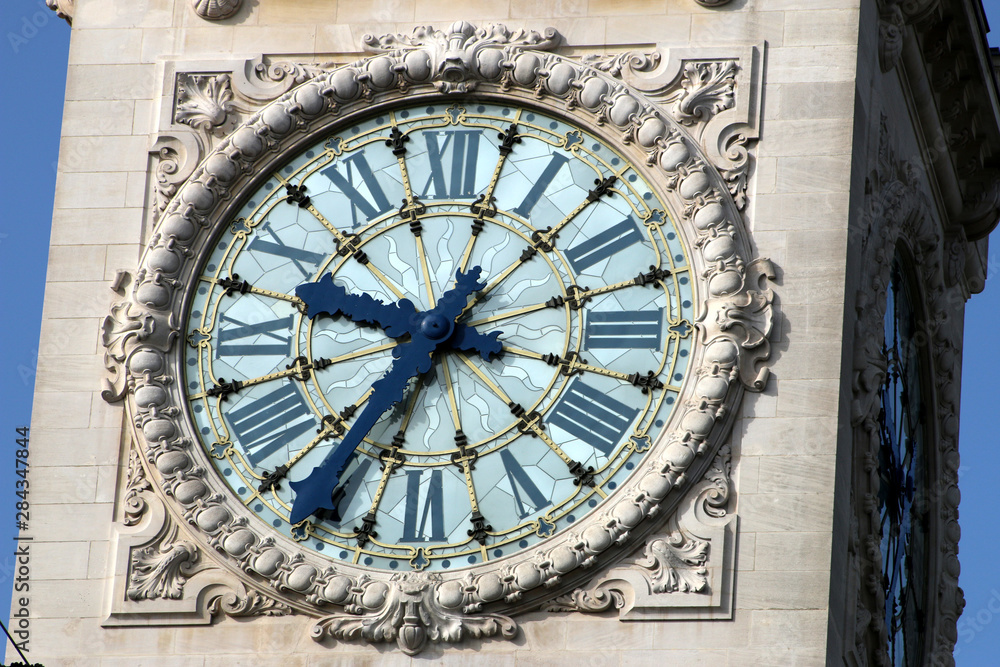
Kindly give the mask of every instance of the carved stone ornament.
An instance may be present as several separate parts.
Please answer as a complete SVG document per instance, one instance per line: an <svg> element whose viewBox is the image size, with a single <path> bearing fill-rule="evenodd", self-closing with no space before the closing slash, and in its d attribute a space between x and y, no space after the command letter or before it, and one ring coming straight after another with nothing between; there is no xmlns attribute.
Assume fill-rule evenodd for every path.
<svg viewBox="0 0 1000 667"><path fill-rule="evenodd" d="M179 186L185 182L208 153L215 149L222 139L267 103L286 93L292 88L330 69L332 63L306 64L283 61L267 61L257 57L221 72L211 63L206 70L178 72L174 76L173 87L167 100L170 105L163 115L169 121L149 150L154 159L153 199L157 203L152 215L154 222L176 193Z"/></svg>
<svg viewBox="0 0 1000 667"><path fill-rule="evenodd" d="M927 545L933 545L928 556L926 591L937 599L928 601L929 617L922 622L926 637L925 656L928 665L954 665L953 649L957 636L956 622L965 604L958 578L958 412L960 381L961 318L955 310L969 296L965 285L946 281L949 261L962 261L944 255L960 252L969 245L962 240L961 251L942 237L926 187L913 167L895 156L885 116L880 127L878 167L868 181L866 211L862 221L862 274L856 299L855 350L851 407L855 468L852 492L851 532L849 546L851 580L847 588L856 595L855 636L846 638L844 654L850 665L889 665L882 570L879 502L880 393L888 364L882 352L884 325L891 266L897 248L904 247L922 294L917 336L927 335L927 367L932 370L932 389L925 398L928 479L932 482L927 492Z"/></svg>
<svg viewBox="0 0 1000 667"><path fill-rule="evenodd" d="M729 3L732 0L695 0L696 3L702 6L711 8L720 7Z"/></svg>
<svg viewBox="0 0 1000 667"><path fill-rule="evenodd" d="M220 20L229 18L235 14L240 8L242 4L242 0L191 0L191 5L194 12L200 17L207 20Z"/></svg>
<svg viewBox="0 0 1000 667"><path fill-rule="evenodd" d="M279 93L223 138L207 138L204 131L225 126L229 93L243 87L235 78L185 82L187 104L175 118L202 133L206 158L183 180L158 168L150 177L176 188L155 225L128 300L114 307L102 329L111 376L105 396L109 401L124 398L151 490L136 492L150 506L140 522L123 533L130 549L143 549L115 562L133 563L129 589L171 592L184 585L177 603L191 622L206 622L213 610L195 604L196 581L222 581L240 600L223 599L212 608L232 614L244 608L269 612L253 595L264 595L282 610L317 618L312 637L396 643L409 654L432 642L455 642L468 637L515 636L514 615L539 609L558 596L585 589L610 569L639 573L646 588L634 606L682 605L718 609L734 565L722 557L736 518L724 510L728 495L728 456L722 449L745 390L761 391L767 382L768 339L774 318L770 262L755 259L728 171L748 163L748 147L756 135L740 86L748 85L753 54L719 60L634 55L587 62L545 51L558 44L557 32L510 31L498 24L480 28L458 21L443 31L420 27L411 34L364 38L365 46L376 54L349 65L302 75L302 83ZM299 544L267 529L216 476L177 388L184 356L176 325L194 290L197 271L240 202L237 194L280 164L286 151L334 133L346 120L397 103L450 100L460 106L473 89L477 99L516 100L566 117L615 145L637 165L647 165L689 247L698 312L690 373L661 437L650 445L645 462L596 510L566 530L514 555L440 574L380 572L301 550ZM128 613L145 615L143 602L130 599L119 604L107 624L128 624ZM178 140L159 144L179 155L186 145ZM168 531L171 520L183 527L186 538ZM156 586L137 583L157 574Z"/></svg>
<svg viewBox="0 0 1000 667"><path fill-rule="evenodd" d="M888 72L896 66L903 49L903 33L905 26L903 13L898 4L893 3L886 6L880 14L879 23L879 64L882 72Z"/></svg>
<svg viewBox="0 0 1000 667"><path fill-rule="evenodd" d="M71 26L75 10L75 0L45 0L46 5L52 10L55 11L58 17L65 20L66 20Z"/></svg>

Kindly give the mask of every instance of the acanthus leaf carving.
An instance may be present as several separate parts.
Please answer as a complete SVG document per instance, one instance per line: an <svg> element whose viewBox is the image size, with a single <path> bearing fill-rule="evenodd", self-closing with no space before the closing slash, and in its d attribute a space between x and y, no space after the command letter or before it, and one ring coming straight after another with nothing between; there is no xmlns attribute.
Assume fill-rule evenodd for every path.
<svg viewBox="0 0 1000 667"><path fill-rule="evenodd" d="M284 616L294 614L293 609L288 605L253 590L248 590L244 596L231 591L214 597L209 601L208 610L213 615L223 613L228 616L235 617L268 616Z"/></svg>
<svg viewBox="0 0 1000 667"><path fill-rule="evenodd" d="M517 624L507 616L493 613L466 614L460 608L464 596L443 594L440 577L435 575L418 575L404 574L393 578L397 586L390 587L380 583L359 582L350 592L351 600L345 607L346 613L336 613L320 619L313 628L312 637L317 641L330 637L345 640L363 639L373 643L394 641L405 654L412 655L418 653L428 641L455 643L466 637L477 638L499 635L509 639L516 635Z"/></svg>
<svg viewBox="0 0 1000 667"><path fill-rule="evenodd" d="M140 494L151 489L141 462L141 458L134 444L129 445L129 459L126 480L126 490L124 498L124 512L123 523L127 526L136 525L140 520L146 508L146 503Z"/></svg>
<svg viewBox="0 0 1000 667"><path fill-rule="evenodd" d="M543 606L544 610L552 612L576 611L594 614L616 608L623 614L638 606L645 608L655 607L657 598L669 594L710 594L711 583L708 565L713 553L713 541L693 534L692 529L681 524L687 521L699 526L727 520L731 483L731 449L725 444L715 457L702 479L688 494L689 502L681 504L689 509L686 520L676 515L668 520L664 532L655 534L646 540L641 556L631 559L631 566L614 568L590 586L556 598ZM721 544L716 544L718 554L715 559L721 558Z"/></svg>
<svg viewBox="0 0 1000 667"><path fill-rule="evenodd" d="M198 559L198 549L193 543L177 540L177 529L173 528L163 539L156 543L133 552L130 565L129 585L127 591L128 599L135 601L145 599L149 600L162 598L171 599L178 599L182 596L185 581L190 575Z"/></svg>
<svg viewBox="0 0 1000 667"><path fill-rule="evenodd" d="M616 54L600 55L592 55L584 56L582 62L600 71L605 72L619 79L624 70L635 72L649 72L653 70L660 64L661 56L659 52L642 53L635 51Z"/></svg>
<svg viewBox="0 0 1000 667"><path fill-rule="evenodd" d="M390 34L379 37L367 34L362 41L367 51L397 56L419 49L427 59L420 65L428 67L436 80L433 85L441 92L470 92L475 89L481 66L478 57L481 51L490 47L505 46L529 47L537 51L551 50L558 46L562 36L553 28L548 28L542 33L530 30L511 30L501 24L488 24L481 29L466 21L455 21L446 31L436 30L428 26L421 26L414 29L411 35ZM496 62L493 67L510 68L512 63Z"/></svg>
<svg viewBox="0 0 1000 667"><path fill-rule="evenodd" d="M674 118L683 125L690 125L707 119L735 105L735 90L738 65L733 59L728 61L690 62L685 64L681 82L682 92L674 104L671 112Z"/></svg>
<svg viewBox="0 0 1000 667"><path fill-rule="evenodd" d="M654 593L687 592L695 593L702 592L708 585L707 569L705 567L709 554L709 543L703 540L687 537L677 530L663 537L652 540L646 545L644 558L636 564L647 569L651 588Z"/></svg>
<svg viewBox="0 0 1000 667"><path fill-rule="evenodd" d="M175 115L175 121L197 129L222 135L227 126L227 121L232 110L233 93L228 74L207 75L195 74L181 74L177 86L177 99Z"/></svg>

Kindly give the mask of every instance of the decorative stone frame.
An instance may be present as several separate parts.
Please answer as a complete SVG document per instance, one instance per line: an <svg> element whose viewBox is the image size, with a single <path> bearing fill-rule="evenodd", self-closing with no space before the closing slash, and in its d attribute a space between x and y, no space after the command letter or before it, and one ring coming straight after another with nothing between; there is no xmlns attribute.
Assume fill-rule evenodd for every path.
<svg viewBox="0 0 1000 667"><path fill-rule="evenodd" d="M928 665L954 665L953 649L957 636L956 625L965 603L958 581L958 503L958 418L962 333L961 308L970 293L966 268L967 254L972 248L962 232L954 238L945 238L926 190L911 167L896 157L883 115L879 134L877 166L866 182L867 201L862 223L862 277L856 299L851 415L853 434L851 506L852 510L849 546L849 589L856 596L849 602L855 635L845 638L845 665L885 665L888 661L880 540L879 489L879 431L880 395L888 364L882 352L885 313L893 259L899 246L913 262L910 267L922 320L918 328L926 337L925 353L927 422L926 445L928 489L925 515L928 519L927 606L930 615L926 627L924 655Z"/></svg>
<svg viewBox="0 0 1000 667"><path fill-rule="evenodd" d="M770 262L754 258L743 218L757 114L750 88L760 85L760 50L748 49L736 57L675 52L592 57L578 60L552 53L560 38L552 28L542 34L457 22L444 31L418 27L412 34L365 38L365 47L376 55L331 70L290 65L275 100L259 108L232 93L236 71L177 75L178 97L171 96L170 120L195 128L157 141L156 191L164 201L128 298L114 308L102 327L110 377L103 396L110 401L124 399L135 444L122 497L123 515L115 549L115 578L107 625L208 622L215 611L235 615L296 613L317 618L312 637L396 642L409 654L432 642L516 633L512 615L536 609L598 611L614 606L626 618L671 618L670 607L693 610L686 617L730 617L735 517L729 515L729 453L725 444L744 391L765 388L773 319ZM669 421L643 463L600 509L535 547L498 560L445 573L386 573L324 558L265 528L215 477L194 431L181 384L185 314L194 277L214 238L238 208L241 193L251 191L292 152L343 125L392 103L470 99L509 99L573 119L646 168L680 226L692 263L697 318L690 372ZM230 131L242 99L247 121Z"/></svg>

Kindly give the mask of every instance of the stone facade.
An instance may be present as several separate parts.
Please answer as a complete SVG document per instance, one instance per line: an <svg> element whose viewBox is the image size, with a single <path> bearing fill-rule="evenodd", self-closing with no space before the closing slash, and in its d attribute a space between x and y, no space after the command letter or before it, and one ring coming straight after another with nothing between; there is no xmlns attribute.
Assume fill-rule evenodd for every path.
<svg viewBox="0 0 1000 667"><path fill-rule="evenodd" d="M48 0L73 26L32 429L32 634L29 659L49 665L234 665L407 664L424 660L509 664L878 664L885 629L879 626L879 588L867 584L878 569L872 550L870 451L871 397L879 382L877 358L888 249L903 242L920 265L927 320L936 322L932 347L935 378L934 549L935 595L928 647L937 663L948 664L962 602L957 586L957 416L963 302L985 282L986 235L998 219L998 173L987 169L1000 147L996 87L977 8L946 0L880 1L710 0L509 0L463 3L411 0L364 3L329 0ZM739 64L727 108L740 117L740 134L724 134L693 110L694 139L714 165L748 234L748 258L769 258L775 311L766 383L744 394L731 420L731 432L698 476L716 473L724 492L716 506L729 523L718 524L711 601L690 603L694 592L652 621L628 613L642 596L630 585L598 585L598 573L564 596L515 617L517 629L467 630L458 643L430 642L413 658L392 644L310 637L316 619L283 598L263 598L230 570L208 571L215 555L191 541L185 521L156 498L157 479L132 436L133 412L117 399L129 388L121 375L101 384L113 362L118 320L105 318L143 280L140 258L175 195L219 142L263 105L336 65L359 61L366 35L409 34L420 24L442 29L461 20L560 35L554 54L571 59L624 53L657 54L662 62L619 61L614 75L642 89L642 76L685 60ZM159 571L140 593L141 571Z"/></svg>

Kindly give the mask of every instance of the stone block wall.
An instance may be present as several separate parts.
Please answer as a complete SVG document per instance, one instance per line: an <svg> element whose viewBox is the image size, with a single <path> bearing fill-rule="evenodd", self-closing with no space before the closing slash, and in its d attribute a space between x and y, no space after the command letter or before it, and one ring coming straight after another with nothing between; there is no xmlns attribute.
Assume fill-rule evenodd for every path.
<svg viewBox="0 0 1000 667"><path fill-rule="evenodd" d="M31 659L49 665L227 665L391 665L436 661L482 665L821 664L826 662L838 427L843 414L844 303L859 14L856 0L738 0L714 10L690 0L387 0L376 3L329 0L248 0L233 18L211 23L196 16L187 0L76 0L40 349L38 377L32 424L33 558ZM739 520L733 619L705 621L621 622L614 615L530 614L515 640L471 640L457 647L435 645L413 660L389 645L375 648L349 643L323 647L308 638L309 621L300 617L232 619L201 627L101 628L109 610L111 533L116 485L124 479L123 410L102 400L103 358L98 326L118 296L109 287L118 269L135 271L151 217L151 135L160 120L166 61L252 58L267 55L343 61L357 57L364 33L410 32L415 25L441 26L459 19L540 30L552 25L564 36L564 54L656 47L668 49L761 47L763 89L738 92L757 97L763 114L745 211L758 256L772 258L778 271L775 287L781 327L774 333L770 383L762 394L747 394L732 433L735 510Z"/></svg>

